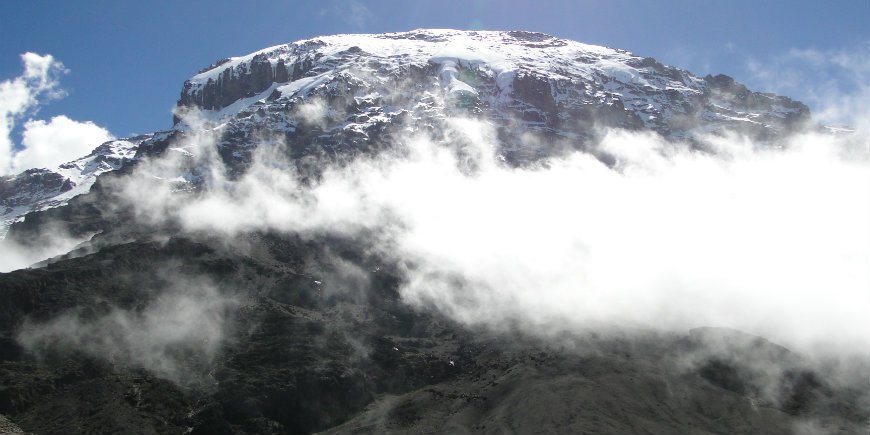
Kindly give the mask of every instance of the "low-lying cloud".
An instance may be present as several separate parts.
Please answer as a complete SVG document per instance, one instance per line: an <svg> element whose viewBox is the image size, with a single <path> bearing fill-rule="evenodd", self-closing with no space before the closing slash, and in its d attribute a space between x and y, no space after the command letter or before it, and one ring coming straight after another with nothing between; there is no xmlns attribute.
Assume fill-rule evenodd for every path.
<svg viewBox="0 0 870 435"><path fill-rule="evenodd" d="M448 143L437 143L424 136L407 136L400 149L328 169L312 187L300 184L292 163L282 158L281 144L261 143L250 168L240 179L229 180L214 149L214 137L190 136L183 166L157 161L143 164L128 186L128 201L149 221L172 220L188 230L214 232L229 235L258 230L351 234L360 230L381 235L372 248L401 265L404 281L401 293L407 303L438 310L463 323L498 329L519 326L540 335L604 324L683 329L706 325L732 327L806 349L816 346L842 348L868 345L870 298L870 156L864 132L841 136L812 133L797 134L776 148L736 136L708 137L711 151L702 152L649 133L610 131L598 148L615 159L612 167L581 151L531 167L512 167L501 163L494 129L484 121L448 119ZM205 181L203 193L178 195L178 184L166 181L180 175Z"/></svg>
<svg viewBox="0 0 870 435"><path fill-rule="evenodd" d="M210 363L219 350L228 330L227 311L236 305L239 301L220 292L214 284L204 278L173 277L175 285L162 291L159 296L140 310L110 307L106 313L86 316L79 312L69 312L44 323L28 322L20 330L18 340L24 346L39 355L57 348L72 350L118 363L142 367L170 380L184 383L204 380Z"/></svg>
<svg viewBox="0 0 870 435"><path fill-rule="evenodd" d="M81 244L89 240L94 234L87 235L80 237L73 237L60 225L48 224L40 233L38 238L34 241L23 243L13 239L0 240L0 273L3 273L32 266L37 263L68 253Z"/></svg>

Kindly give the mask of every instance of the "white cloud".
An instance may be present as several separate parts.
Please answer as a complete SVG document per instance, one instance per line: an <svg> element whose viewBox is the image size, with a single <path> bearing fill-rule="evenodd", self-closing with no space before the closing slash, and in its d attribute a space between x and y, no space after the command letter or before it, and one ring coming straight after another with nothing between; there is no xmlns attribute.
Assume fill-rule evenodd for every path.
<svg viewBox="0 0 870 435"><path fill-rule="evenodd" d="M21 76L0 82L0 175L17 172L30 168L52 166L82 156L99 144L112 137L107 130L99 127L88 121L80 122L74 121L63 115L52 118L49 122L29 119L24 125L22 145L16 148L11 136L18 120L37 111L42 103L65 96L64 92L59 86L58 77L67 71L62 64L50 55L40 55L28 52L21 55L24 70Z"/></svg>
<svg viewBox="0 0 870 435"><path fill-rule="evenodd" d="M228 235L265 229L306 233L353 233L358 230L380 235L373 248L404 266L402 295L408 303L437 309L461 322L499 328L516 324L538 334L602 324L650 326L681 329L703 326L729 326L807 349L817 344L869 346L870 276L867 272L870 257L870 159L867 135L833 136L810 133L796 135L780 149L767 148L740 137L710 137L715 154L700 153L653 135L614 131L599 146L617 159L616 167L608 167L589 154L578 152L540 167L514 168L497 164L495 134L486 123L468 120L447 120L447 143L436 143L425 137L404 138L404 149L327 170L315 187L304 187L276 144L261 143L250 171L238 180L228 180L210 141L194 134L188 139L196 156L181 165L154 162L142 166L127 188L133 206L148 220L173 219L190 231L213 231ZM207 193L200 196L175 195L173 183L163 182L193 169L205 175Z"/></svg>
<svg viewBox="0 0 870 435"><path fill-rule="evenodd" d="M13 155L11 172L16 173L33 167L49 167L64 163L86 155L98 145L112 139L112 135L106 130L89 121L83 122L74 121L63 115L52 118L49 122L42 120L29 120L23 125L22 142L23 148Z"/></svg>
<svg viewBox="0 0 870 435"><path fill-rule="evenodd" d="M35 263L68 253L80 244L91 238L92 234L80 237L71 237L62 226L48 224L47 228L40 233L39 243L27 244L19 244L15 240L5 239L0 244L0 273L4 273L30 266Z"/></svg>
<svg viewBox="0 0 870 435"><path fill-rule="evenodd" d="M329 114L329 108L323 100L318 98L316 98L298 106L299 116L305 123L323 128L326 124L328 120L327 118Z"/></svg>
<svg viewBox="0 0 870 435"><path fill-rule="evenodd" d="M7 172L11 164L14 147L10 135L15 125L16 119L36 107L38 98L44 96L50 98L59 96L57 76L65 71L63 65L50 55L41 56L33 53L24 53L21 57L25 72L20 76L13 79L0 82L0 126L0 174Z"/></svg>

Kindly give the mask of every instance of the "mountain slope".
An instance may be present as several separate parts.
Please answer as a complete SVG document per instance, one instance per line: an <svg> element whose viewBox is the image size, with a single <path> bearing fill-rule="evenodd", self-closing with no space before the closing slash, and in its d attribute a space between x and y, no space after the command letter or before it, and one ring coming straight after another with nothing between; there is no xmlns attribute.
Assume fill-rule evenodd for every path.
<svg viewBox="0 0 870 435"><path fill-rule="evenodd" d="M714 331L686 334L621 332L568 335L551 343L519 332L499 333L467 329L441 316L414 309L401 301L393 268L366 254L361 240L304 240L261 234L244 237L249 250L241 254L225 240L176 237L169 240L119 244L82 257L59 261L42 269L18 271L0 276L4 300L0 321L2 351L0 411L26 430L38 433L83 433L108 430L131 433L288 433L421 433L561 431L600 433L786 433L813 426L859 434L867 420L866 385L843 385L824 376L799 356L764 340L735 332ZM200 285L213 285L231 302L217 307L198 295L192 300L206 312L188 308L178 294L195 294ZM159 336L160 326L148 321L156 312L175 329L173 336ZM205 320L219 312L226 314L217 334L203 333L213 327ZM178 317L198 319L189 330ZM208 276L208 284L189 279L193 276ZM206 337L220 347L209 352ZM172 301L172 307L160 307L161 299ZM139 332L127 337L127 327Z"/></svg>

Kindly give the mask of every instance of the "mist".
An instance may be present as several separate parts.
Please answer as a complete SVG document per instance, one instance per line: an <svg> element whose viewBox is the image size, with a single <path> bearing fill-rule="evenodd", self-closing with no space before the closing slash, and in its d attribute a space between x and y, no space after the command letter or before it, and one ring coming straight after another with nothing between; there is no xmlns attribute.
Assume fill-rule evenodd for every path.
<svg viewBox="0 0 870 435"><path fill-rule="evenodd" d="M533 334L544 335L605 325L685 330L700 326L721 326L744 330L799 349L867 349L870 305L870 163L866 130L842 136L804 131L775 146L732 135L703 137L707 150L667 141L652 133L609 130L594 152L610 156L615 164L606 165L590 153L580 152L516 168L503 163L493 126L483 121L458 118L445 121L445 141L412 134L398 139L399 149L324 168L322 176L313 186L302 185L280 142L265 141L257 147L249 170L239 178L230 180L214 148L219 131L193 120L196 128L170 156L145 163L127 183L125 199L144 220L174 222L189 231L205 231L231 236L262 229L309 235L375 233L372 250L400 266L404 281L400 292L406 302L422 309L435 309L460 322L499 330L518 325ZM179 195L179 179L201 181L200 193Z"/></svg>
<svg viewBox="0 0 870 435"><path fill-rule="evenodd" d="M9 238L0 240L0 273L4 273L33 266L38 263L68 253L83 243L88 241L94 234L90 234L82 237L73 237L60 225L49 224L39 233L38 242L24 243Z"/></svg>
<svg viewBox="0 0 870 435"><path fill-rule="evenodd" d="M20 344L38 356L45 357L55 349L69 350L100 358L113 363L145 368L159 376L183 384L208 382L205 370L218 352L224 339L230 331L227 312L238 304L238 300L221 292L215 284L203 277L174 276L169 280L175 284L157 292L157 296L139 308L124 308L106 305L94 309L70 311L44 322L28 321L21 327L17 337Z"/></svg>

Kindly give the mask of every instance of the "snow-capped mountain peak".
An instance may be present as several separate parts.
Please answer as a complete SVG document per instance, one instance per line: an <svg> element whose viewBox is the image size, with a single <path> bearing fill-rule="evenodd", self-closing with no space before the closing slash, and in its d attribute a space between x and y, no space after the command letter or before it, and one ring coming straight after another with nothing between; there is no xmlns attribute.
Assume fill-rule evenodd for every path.
<svg viewBox="0 0 870 435"><path fill-rule="evenodd" d="M451 102L479 108L488 119L518 118L529 122L525 127L569 138L586 137L591 123L574 123L576 128L564 126L584 119L614 127L651 129L673 138L687 139L699 133L731 128L763 135L776 134L808 117L807 106L783 97L753 92L726 76L702 77L623 50L590 45L532 32L461 31L453 30L417 30L401 33L326 36L272 47L243 56L225 59L200 72L186 82L178 105L198 107L216 122L237 122L256 112L273 115L287 107L287 103L316 96L352 98L358 110L362 100L375 98L390 102L395 114L406 110L419 118L418 110L428 93L448 108ZM281 121L293 126L293 120L285 117Z"/></svg>

